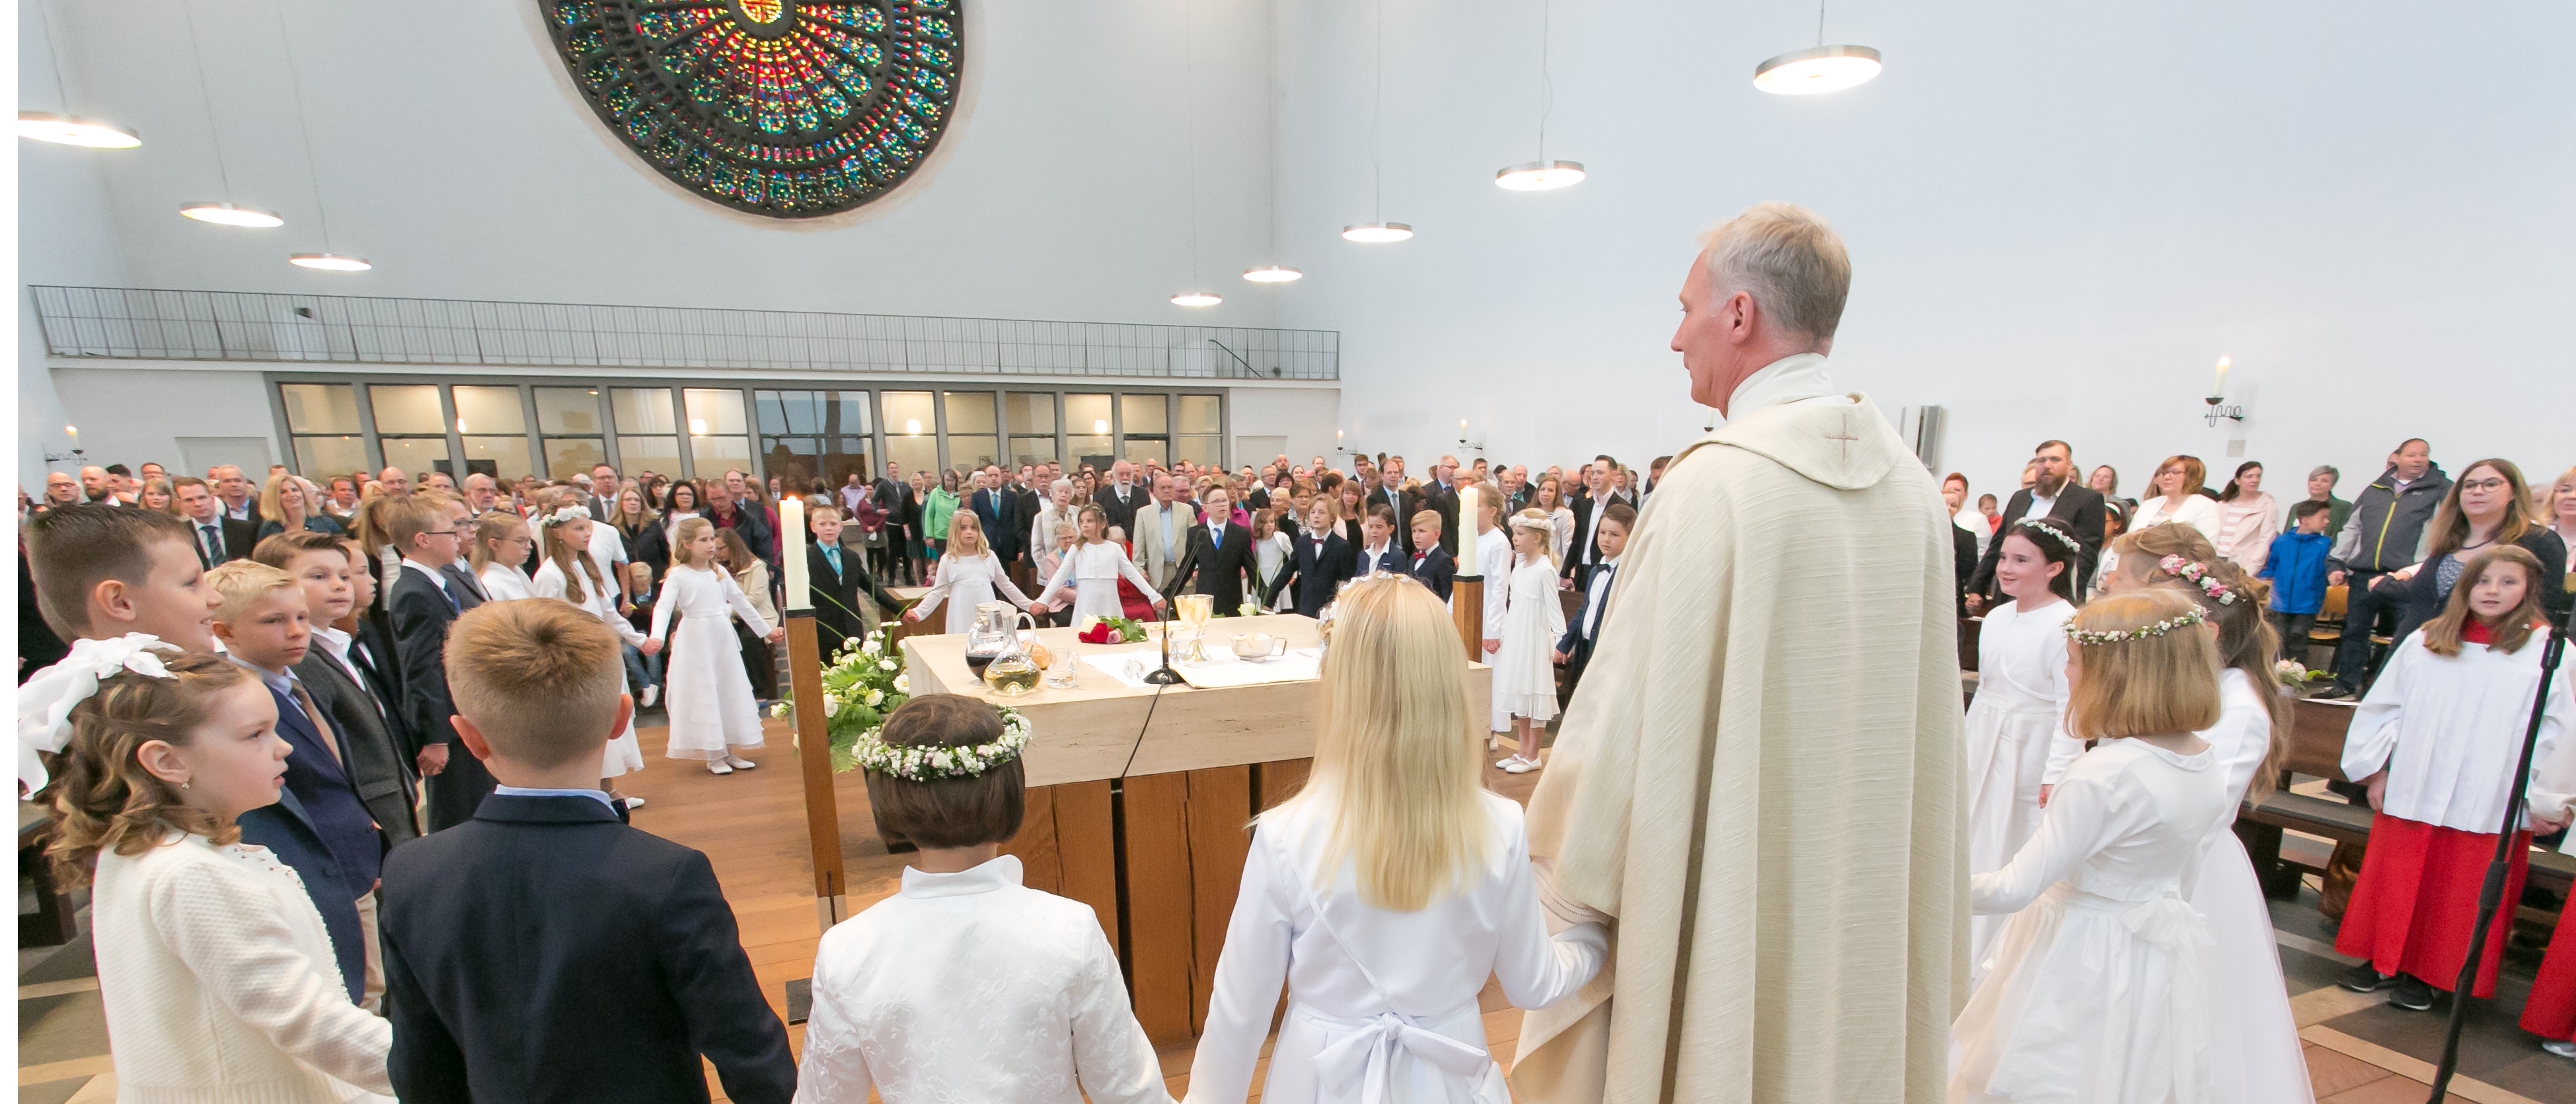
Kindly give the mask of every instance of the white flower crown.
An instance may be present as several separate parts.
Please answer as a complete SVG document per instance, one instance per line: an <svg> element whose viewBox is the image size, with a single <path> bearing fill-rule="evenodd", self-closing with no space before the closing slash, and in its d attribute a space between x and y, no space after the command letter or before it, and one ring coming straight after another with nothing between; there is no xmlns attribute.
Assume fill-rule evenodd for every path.
<svg viewBox="0 0 2576 1104"><path fill-rule="evenodd" d="M2072 619L2064 625L2065 634L2078 645L2099 646L2153 638L2184 627L2202 624L2205 620L2204 614L2196 604L2189 612L2164 621L2129 630L2097 631L2080 629Z"/></svg>
<svg viewBox="0 0 2576 1104"><path fill-rule="evenodd" d="M859 735L851 751L858 765L868 771L916 782L979 776L1019 757L1033 735L1030 724L1015 708L996 707L1004 722L1005 732L993 742L969 746L892 746L882 742L882 724Z"/></svg>
<svg viewBox="0 0 2576 1104"><path fill-rule="evenodd" d="M1545 518L1533 518L1515 514L1510 520L1510 525L1515 528L1549 531L1553 531L1554 526L1552 520Z"/></svg>
<svg viewBox="0 0 2576 1104"><path fill-rule="evenodd" d="M2232 605L2236 600L2237 594L2211 575L2206 566L2198 562L2187 560L2178 555L2168 555L2159 562L2160 569L2198 588L2213 600L2223 605Z"/></svg>
<svg viewBox="0 0 2576 1104"><path fill-rule="evenodd" d="M2045 535L2064 547L2071 554L2079 556L2083 553L2080 545L2073 536L2039 519L2025 518L2014 522L2015 526L2019 529Z"/></svg>
<svg viewBox="0 0 2576 1104"><path fill-rule="evenodd" d="M542 528L552 528L575 521L591 519L589 513L580 506L566 505L559 508L551 514L539 519Z"/></svg>

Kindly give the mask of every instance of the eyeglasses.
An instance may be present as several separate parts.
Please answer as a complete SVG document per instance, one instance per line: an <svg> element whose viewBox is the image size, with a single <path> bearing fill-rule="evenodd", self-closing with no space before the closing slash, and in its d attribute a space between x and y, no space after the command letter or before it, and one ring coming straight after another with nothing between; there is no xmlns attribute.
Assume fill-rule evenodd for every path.
<svg viewBox="0 0 2576 1104"><path fill-rule="evenodd" d="M461 531L453 529L445 529L441 530L427 530L421 531L421 535L457 537L461 535Z"/></svg>
<svg viewBox="0 0 2576 1104"><path fill-rule="evenodd" d="M2507 480L2500 478L2493 478L2484 480L2462 481L2459 485L2464 492L2475 491L2484 492L2504 489L2510 485Z"/></svg>

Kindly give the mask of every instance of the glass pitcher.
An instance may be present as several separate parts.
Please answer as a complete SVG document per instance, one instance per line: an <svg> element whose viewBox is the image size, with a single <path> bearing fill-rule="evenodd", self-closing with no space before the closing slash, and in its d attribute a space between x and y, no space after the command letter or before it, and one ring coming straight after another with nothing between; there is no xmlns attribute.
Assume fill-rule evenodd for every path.
<svg viewBox="0 0 2576 1104"><path fill-rule="evenodd" d="M981 678L992 661L1015 645L1016 637L1013 606L996 599L976 605L976 616L967 634L966 660L971 673Z"/></svg>
<svg viewBox="0 0 2576 1104"><path fill-rule="evenodd" d="M1000 696L1015 696L1031 692L1038 687L1041 676L1039 664L1023 643L1018 630L1024 621L1034 635L1036 626L1034 617L1021 611L1014 618L1012 608L999 602L986 604L1000 607L999 619L1000 651L992 656L983 668L982 678L990 691ZM979 604L979 631L984 627L984 606Z"/></svg>

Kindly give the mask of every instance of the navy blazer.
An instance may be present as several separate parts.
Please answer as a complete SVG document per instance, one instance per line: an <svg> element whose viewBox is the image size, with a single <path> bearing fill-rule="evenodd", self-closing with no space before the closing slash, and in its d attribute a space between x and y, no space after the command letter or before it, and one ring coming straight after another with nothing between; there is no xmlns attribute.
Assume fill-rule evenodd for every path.
<svg viewBox="0 0 2576 1104"><path fill-rule="evenodd" d="M406 844L389 856L384 873L380 942L387 982L386 1011L394 1032L388 1074L404 1102L526 1101L706 1102L709 1098L700 1055L715 1066L727 1096L745 1104L788 1104L797 1075L784 1027L767 1003L739 941L735 920L704 854L620 823L606 803L588 797L493 795L466 824Z"/></svg>
<svg viewBox="0 0 2576 1104"><path fill-rule="evenodd" d="M988 547L998 559L1006 563L1021 554L1021 517L1011 494L988 488L973 492L968 506L981 522Z"/></svg>
<svg viewBox="0 0 2576 1104"><path fill-rule="evenodd" d="M427 830L433 832L466 822L495 784L486 769L458 740L450 723L455 712L442 664L448 629L460 610L476 608L481 600L459 588L451 590L458 606L452 608L441 587L408 566L399 571L392 585L392 619L402 681L402 712L414 742L409 752L415 756L421 748L435 744L450 748L445 769L427 781Z"/></svg>
<svg viewBox="0 0 2576 1104"><path fill-rule="evenodd" d="M1592 615L1593 596L1587 578L1581 606L1567 624L1567 628L1555 646L1555 650L1567 656L1567 665L1578 670L1587 663L1598 637L1599 626L1594 626L1592 635L1586 636L1582 630ZM1612 581L1615 588L1616 569L1612 567ZM1605 608L1609 591L1603 590Z"/></svg>
<svg viewBox="0 0 2576 1104"><path fill-rule="evenodd" d="M295 795L334 858L340 872L355 896L373 892L386 844L347 767L352 758L349 745L334 732L319 731L294 700L272 688L268 689L280 717L276 731L292 748L286 764L285 787Z"/></svg>
<svg viewBox="0 0 2576 1104"><path fill-rule="evenodd" d="M349 998L354 1005L364 999L365 952L356 902L359 895L340 874L339 866L292 789L280 789L278 803L244 812L236 818L243 842L266 848L297 873L322 918Z"/></svg>
<svg viewBox="0 0 2576 1104"><path fill-rule="evenodd" d="M1428 587L1445 602L1451 598L1456 571L1454 559L1445 547L1435 546L1418 554L1408 568L1408 574Z"/></svg>
<svg viewBox="0 0 2576 1104"><path fill-rule="evenodd" d="M1358 560L1354 577L1364 577L1381 572L1401 575L1410 573L1410 559L1403 553L1391 536L1387 550L1374 559L1369 556L1364 546L1354 546L1354 554Z"/></svg>
<svg viewBox="0 0 2576 1104"><path fill-rule="evenodd" d="M1321 541L1313 540L1302 527L1292 535L1292 552L1285 571L1273 583L1267 599L1274 604L1282 589L1293 590L1295 612L1312 618L1335 599L1340 584L1352 577L1355 559L1348 545L1337 532L1328 531Z"/></svg>

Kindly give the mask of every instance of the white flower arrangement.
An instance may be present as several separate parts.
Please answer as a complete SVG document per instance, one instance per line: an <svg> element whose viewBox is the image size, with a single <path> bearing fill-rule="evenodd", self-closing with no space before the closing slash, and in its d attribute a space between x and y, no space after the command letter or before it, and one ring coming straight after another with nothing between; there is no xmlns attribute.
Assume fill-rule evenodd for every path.
<svg viewBox="0 0 2576 1104"><path fill-rule="evenodd" d="M882 724L860 735L850 751L858 766L874 773L912 781L933 781L946 778L976 777L1018 758L1032 736L1032 728L1023 715L1011 707L996 707L1004 722L1004 734L992 742L970 746L891 746L882 742Z"/></svg>

